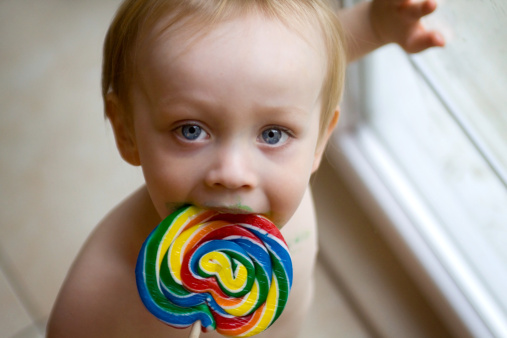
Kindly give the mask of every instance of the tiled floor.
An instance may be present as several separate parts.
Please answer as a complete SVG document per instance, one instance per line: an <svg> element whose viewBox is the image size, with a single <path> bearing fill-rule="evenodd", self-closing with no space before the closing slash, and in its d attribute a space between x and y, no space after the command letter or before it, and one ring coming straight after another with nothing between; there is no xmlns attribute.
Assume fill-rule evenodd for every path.
<svg viewBox="0 0 507 338"><path fill-rule="evenodd" d="M119 1L115 0L70 1L66 0L0 0L0 247L0 337L43 337L44 326L59 288L72 261L87 235L108 210L142 182L141 172L123 163L117 154L109 127L103 120L99 86L100 81L101 45L108 23ZM348 337L364 337L365 332L320 264L317 269L317 300L302 337L335 337L338 330Z"/></svg>

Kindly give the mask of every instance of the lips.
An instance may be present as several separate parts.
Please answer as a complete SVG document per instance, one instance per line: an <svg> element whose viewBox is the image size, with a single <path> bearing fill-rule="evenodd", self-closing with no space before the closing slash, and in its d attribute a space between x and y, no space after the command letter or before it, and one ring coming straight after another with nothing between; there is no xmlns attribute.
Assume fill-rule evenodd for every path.
<svg viewBox="0 0 507 338"><path fill-rule="evenodd" d="M223 207L217 206L212 206L207 207L205 208L209 209L225 214L250 214L254 213L252 209L247 206L237 205L233 205L235 206L227 206Z"/></svg>
<svg viewBox="0 0 507 338"><path fill-rule="evenodd" d="M165 204L167 210L171 213L180 208L186 205L190 205L192 204L198 206L203 209L206 209L216 211L220 213L227 214L251 214L256 213L250 207L240 204L236 204L228 206L224 206L213 204L207 204L199 205L192 203L169 203L169 202Z"/></svg>

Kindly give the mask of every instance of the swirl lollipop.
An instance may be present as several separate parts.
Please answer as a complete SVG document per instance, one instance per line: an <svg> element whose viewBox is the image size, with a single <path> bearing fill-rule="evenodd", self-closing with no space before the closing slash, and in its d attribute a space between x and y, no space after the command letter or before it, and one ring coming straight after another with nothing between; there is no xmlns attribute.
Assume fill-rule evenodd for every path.
<svg viewBox="0 0 507 338"><path fill-rule="evenodd" d="M144 243L138 257L136 269L136 279L139 293L143 302L149 311L159 319L169 325L178 328L185 328L200 320L203 331L215 330L223 335L245 337L257 334L269 327L281 314L286 304L293 278L291 258L286 244L281 234L274 224L264 217L257 215L224 214L209 210L203 210L190 205L176 211L161 222Z"/></svg>

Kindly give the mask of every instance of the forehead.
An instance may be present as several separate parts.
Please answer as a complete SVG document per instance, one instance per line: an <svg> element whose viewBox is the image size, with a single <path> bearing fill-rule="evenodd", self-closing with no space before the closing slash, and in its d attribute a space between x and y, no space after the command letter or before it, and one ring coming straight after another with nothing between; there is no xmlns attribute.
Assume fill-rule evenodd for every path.
<svg viewBox="0 0 507 338"><path fill-rule="evenodd" d="M268 18L259 14L250 14L225 21L208 27L204 27L186 22L164 29L166 23L162 20L147 32L138 52L136 72L142 80L160 81L169 74L180 81L197 80L192 77L199 77L201 81L216 81L220 79L220 69L243 74L243 79L262 82L267 76L271 78L273 86L282 81L285 86L290 83L292 87L304 86L301 90L310 90L320 92L326 72L326 53L321 33L316 24L307 23L288 26L275 18ZM163 89L163 84L159 83L154 89Z"/></svg>
<svg viewBox="0 0 507 338"><path fill-rule="evenodd" d="M154 14L147 18L146 24L141 26L140 35L145 42L152 43L157 43L169 38L181 36L184 40L195 40L207 35L221 26L229 24L231 28L241 27L241 22L248 23L254 20L258 23L271 24L275 23L295 32L316 48L320 48L324 45L313 41L322 42L323 32L320 27L319 18L322 20L323 11L318 9L310 10L304 6L296 6L292 7L285 4L271 8L272 4L265 7L261 4L249 3L249 1L245 1L244 5L229 6L225 5L223 11L211 3L210 8L202 10L194 8L188 8L181 11L161 8L159 14ZM262 25L255 28L263 29Z"/></svg>

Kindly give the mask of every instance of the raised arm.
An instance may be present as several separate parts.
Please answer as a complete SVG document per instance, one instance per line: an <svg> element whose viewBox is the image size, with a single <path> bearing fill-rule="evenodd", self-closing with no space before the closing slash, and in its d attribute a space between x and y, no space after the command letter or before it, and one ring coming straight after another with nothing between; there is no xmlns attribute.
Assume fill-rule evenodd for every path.
<svg viewBox="0 0 507 338"><path fill-rule="evenodd" d="M422 1L412 0L374 0L370 2L363 2L353 7L340 10L338 13L345 31L348 47L348 61L351 62L388 43L396 43L409 53L416 53L435 46L444 46L445 42L440 33L426 30L421 22L421 18L433 12L436 8L436 0L426 0Z"/></svg>

